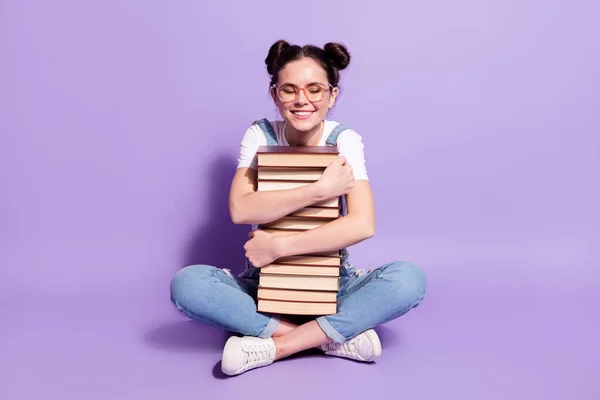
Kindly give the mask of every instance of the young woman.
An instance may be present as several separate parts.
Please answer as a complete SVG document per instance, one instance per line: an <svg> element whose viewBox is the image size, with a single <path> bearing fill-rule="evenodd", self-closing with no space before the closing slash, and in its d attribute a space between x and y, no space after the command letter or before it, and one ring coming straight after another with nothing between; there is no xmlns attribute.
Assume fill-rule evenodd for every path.
<svg viewBox="0 0 600 400"><path fill-rule="evenodd" d="M273 123L263 120L249 127L242 140L238 166L231 185L229 203L231 218L235 223L257 225L278 219L294 211L323 200L345 195L347 207L343 216L321 227L293 235L275 236L260 230L251 231L245 248L248 265L245 272L237 276L216 266L202 265L187 266L176 274L171 283L171 297L177 308L192 319L205 324L239 334L230 338L225 345L222 358L222 371L229 375L236 375L254 368L268 365L279 359L310 348L320 348L328 355L369 362L381 355L381 345L373 327L399 317L418 305L425 296L426 278L419 268L408 262L391 262L367 273L354 267L350 262L346 248L373 236L375 231L375 214L372 194L365 165L362 137L354 131L326 118L338 95L339 72L348 66L351 57L343 44L329 43L322 48L308 45L302 47L280 40L272 45L265 61L271 78L270 87L272 97L283 119ZM256 312L256 300L259 269L280 257L343 249L337 314L313 318L304 324L282 316ZM300 188L265 192L255 191L257 176L256 153L258 146L270 143L285 146L315 146L337 144L341 156L327 168L319 181Z"/></svg>

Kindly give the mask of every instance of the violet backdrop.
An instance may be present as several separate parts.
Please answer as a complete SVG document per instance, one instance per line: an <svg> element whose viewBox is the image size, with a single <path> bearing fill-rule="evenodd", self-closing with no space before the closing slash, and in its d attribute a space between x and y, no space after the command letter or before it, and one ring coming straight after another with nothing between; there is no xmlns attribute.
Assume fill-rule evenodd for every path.
<svg viewBox="0 0 600 400"><path fill-rule="evenodd" d="M544 324L535 326L527 350L549 329L574 329L556 336L528 360L539 361L558 342L567 355L553 356L562 367L541 377L525 397L563 393L587 400L599 387L583 376L599 366L597 345L587 341L598 333L597 292L600 287L598 256L600 229L600 100L600 30L594 20L600 9L593 1L450 2L306 1L301 4L274 2L59 1L4 1L0 9L0 308L5 322L3 358L13 357L7 398L32 398L38 389L24 384L43 381L54 390L65 389L58 382L72 375L86 350L101 360L79 377L79 385L64 393L86 393L91 381L105 398L192 396L196 390L165 378L183 353L165 355L152 371L139 375L131 371L149 367L152 349L111 330L113 344L98 348L76 335L76 330L101 331L115 321L131 333L161 325L161 317L179 321L169 302L168 284L173 273L188 263L208 263L241 271L248 227L232 225L227 213L227 195L243 132L254 119L277 116L267 93L268 78L264 62L269 46L280 37L299 44L343 41L352 53L352 62L341 78L342 94L330 117L356 129L364 138L368 170L376 199L378 222L376 237L351 248L354 263L364 269L397 259L413 261L428 273L430 294L424 304L391 329L419 322L432 340L455 322L457 337L487 321L492 336L500 317L514 322L516 331L529 324L538 312L547 312ZM405 393L438 399L434 382L448 378L413 348L425 371ZM283 380L303 365L299 358L254 373ZM123 364L138 380L105 372L103 383L94 381L95 367ZM486 391L500 385L491 371L482 382L477 396L458 384L462 398L487 398ZM188 324L188 332L168 331L191 342L195 357L204 357ZM188 380L208 375L187 358ZM471 358L507 337L496 332L496 338L480 345ZM123 360L101 358L110 346L124 352ZM512 321L511 309L537 306ZM48 342L38 343L36 332L54 332ZM412 371L410 367L391 363L388 371ZM559 376L574 382L568 388L552 380ZM210 369L218 361L219 341L213 350ZM310 359L306 367L319 365L320 359ZM35 371L39 355L45 368ZM69 359L58 366L49 360ZM404 350L413 345L403 337ZM150 391L148 375L156 382Z"/></svg>

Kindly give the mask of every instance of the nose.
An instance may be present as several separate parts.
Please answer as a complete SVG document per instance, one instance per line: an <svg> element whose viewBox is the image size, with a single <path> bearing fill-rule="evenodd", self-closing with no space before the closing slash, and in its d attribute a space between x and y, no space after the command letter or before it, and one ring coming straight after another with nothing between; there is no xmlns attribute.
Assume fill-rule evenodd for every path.
<svg viewBox="0 0 600 400"><path fill-rule="evenodd" d="M304 88L302 88L297 92L296 96L295 101L297 104L304 104L308 103L308 100Z"/></svg>

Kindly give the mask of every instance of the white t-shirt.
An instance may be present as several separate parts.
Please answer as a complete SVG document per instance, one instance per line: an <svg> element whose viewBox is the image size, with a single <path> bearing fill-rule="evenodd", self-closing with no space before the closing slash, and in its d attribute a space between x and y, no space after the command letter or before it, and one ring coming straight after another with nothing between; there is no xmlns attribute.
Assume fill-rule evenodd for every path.
<svg viewBox="0 0 600 400"><path fill-rule="evenodd" d="M349 164L352 168L355 180L368 180L364 154L364 145L362 141L362 137L356 132L348 128L338 136L337 145L340 155L344 156ZM256 153L259 146L267 144L266 135L258 124L252 124L246 131L242 139L240 153L238 160L238 168L245 167L257 170L257 157ZM290 146L284 135L284 121L271 121L271 123L279 146ZM323 134L319 142L319 146L325 146L327 138L334 128L340 124L338 122L325 120Z"/></svg>

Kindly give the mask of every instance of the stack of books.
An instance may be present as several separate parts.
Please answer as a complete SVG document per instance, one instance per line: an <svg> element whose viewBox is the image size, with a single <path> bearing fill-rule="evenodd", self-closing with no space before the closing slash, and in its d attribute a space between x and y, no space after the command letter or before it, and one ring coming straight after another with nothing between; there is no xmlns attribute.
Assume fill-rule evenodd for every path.
<svg viewBox="0 0 600 400"><path fill-rule="evenodd" d="M260 269L257 311L281 314L306 315L328 315L337 313L337 293L339 289L339 272L341 259L339 250L326 252L298 255L280 258ZM319 180L327 166L340 155L336 146L311 146L305 147L283 146L260 146L257 153L258 171L258 191L290 189L308 185ZM338 218L340 214L340 198L333 198L295 211L276 221L261 225L259 228L274 235L288 235L319 227Z"/></svg>

